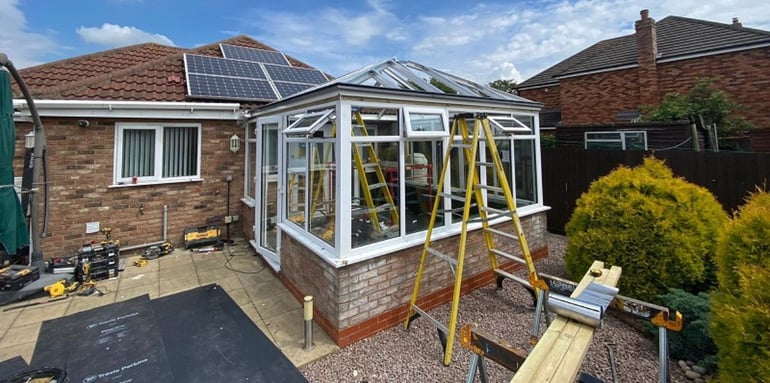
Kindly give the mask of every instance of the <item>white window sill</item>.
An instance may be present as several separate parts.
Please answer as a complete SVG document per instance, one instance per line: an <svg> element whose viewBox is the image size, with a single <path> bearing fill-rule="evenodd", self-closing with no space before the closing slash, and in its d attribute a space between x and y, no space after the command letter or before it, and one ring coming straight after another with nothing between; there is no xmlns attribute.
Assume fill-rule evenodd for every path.
<svg viewBox="0 0 770 383"><path fill-rule="evenodd" d="M189 179L180 179L161 181L150 181L134 183L114 184L107 187L110 188L124 188L128 187L151 186L171 184L182 183L201 182L204 180L201 178L191 178Z"/></svg>
<svg viewBox="0 0 770 383"><path fill-rule="evenodd" d="M242 199L241 197L241 202L248 206L249 208L253 208L256 206L255 199L250 197L243 197Z"/></svg>

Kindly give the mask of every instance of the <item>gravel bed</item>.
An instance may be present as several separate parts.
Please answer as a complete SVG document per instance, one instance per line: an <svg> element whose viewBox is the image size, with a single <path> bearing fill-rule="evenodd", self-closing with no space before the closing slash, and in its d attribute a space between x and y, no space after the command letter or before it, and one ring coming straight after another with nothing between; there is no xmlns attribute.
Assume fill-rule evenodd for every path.
<svg viewBox="0 0 770 383"><path fill-rule="evenodd" d="M304 366L301 371L310 382L339 382L362 383L385 382L465 382L472 354L455 342L451 366L446 367L442 365L443 354L436 330L428 320L416 319L407 332L399 325L351 345L323 359ZM503 290L497 290L492 286L476 290L462 298L458 318L458 328L470 322L484 334L504 340L513 346L531 351L528 341L533 322L534 312L531 296L525 288L512 281L505 281ZM613 382L607 345L611 345L615 357L618 382L657 382L658 370L657 340L647 338L631 327L610 314L594 336L581 370L609 383ZM538 271L557 276L564 276L563 254L566 247L566 237L547 233L549 257L535 262ZM485 365L490 382L509 382L514 374L491 361L486 360ZM447 320L451 304L446 304L431 311L432 316ZM672 368L672 383L687 381L676 368ZM544 320L541 325L541 333L546 327ZM673 367L677 362L671 361Z"/></svg>

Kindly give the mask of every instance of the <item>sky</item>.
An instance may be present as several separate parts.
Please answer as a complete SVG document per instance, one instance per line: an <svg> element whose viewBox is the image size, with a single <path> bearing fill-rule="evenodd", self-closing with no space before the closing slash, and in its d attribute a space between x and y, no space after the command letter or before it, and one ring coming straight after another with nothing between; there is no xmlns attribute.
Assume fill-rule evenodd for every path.
<svg viewBox="0 0 770 383"><path fill-rule="evenodd" d="M306 0L250 1L224 0L209 1L127 0L0 0L0 52L6 53L17 67L22 68L123 46L147 42L191 48L244 34L330 74L340 76L353 70L391 58L415 61L481 83L502 79L520 82L603 39L632 34L641 9L647 9L656 21L672 15L729 23L735 16L747 27L770 30L770 11L765 0L670 0L656 1L612 0L603 1L497 0L478 2L468 0L410 1L384 0L350 1Z"/></svg>

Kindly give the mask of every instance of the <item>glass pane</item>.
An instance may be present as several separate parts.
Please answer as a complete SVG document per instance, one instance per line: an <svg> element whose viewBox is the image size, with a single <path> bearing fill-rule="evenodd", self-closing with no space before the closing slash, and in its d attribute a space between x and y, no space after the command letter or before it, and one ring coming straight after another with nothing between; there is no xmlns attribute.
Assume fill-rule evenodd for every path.
<svg viewBox="0 0 770 383"><path fill-rule="evenodd" d="M463 148L458 147L462 143L456 140L451 151L450 164L450 171L452 176L451 183L451 194L464 196L469 182L473 182L468 178L468 159ZM449 208L453 217L451 222L461 222L463 217L463 209L466 203L451 198ZM470 208L470 217L478 217L478 210L475 205ZM471 125L468 129L472 129Z"/></svg>
<svg viewBox="0 0 770 383"><path fill-rule="evenodd" d="M351 123L353 128L351 136L399 136L399 121L400 109L390 108L354 107L351 117Z"/></svg>
<svg viewBox="0 0 770 383"><path fill-rule="evenodd" d="M646 138L644 132L626 132L624 135L625 138L626 150L646 150Z"/></svg>
<svg viewBox="0 0 770 383"><path fill-rule="evenodd" d="M312 191L311 197L309 231L330 244L335 245L335 229L336 175L334 145L333 141L327 142L316 142L310 144L311 152L310 191Z"/></svg>
<svg viewBox="0 0 770 383"><path fill-rule="evenodd" d="M261 206L260 212L261 222L260 246L276 251L277 237L275 224L277 219L277 159L276 155L277 149L277 139L278 123L262 124L262 141L260 146L260 150L262 154L260 166L262 170L260 188L262 198L260 202ZM250 161L250 165L256 166L256 163ZM251 184L250 180L247 183Z"/></svg>
<svg viewBox="0 0 770 383"><path fill-rule="evenodd" d="M198 127L165 127L163 130L163 178L194 176L198 173Z"/></svg>
<svg viewBox="0 0 770 383"><path fill-rule="evenodd" d="M620 141L621 137L620 132L586 132L586 140L615 140Z"/></svg>
<svg viewBox="0 0 770 383"><path fill-rule="evenodd" d="M396 237L400 235L399 227L398 178L398 157L384 165L379 164L378 156L383 155L388 151L398 153L398 143L353 142L351 146L353 161L350 169L354 179L351 183L351 209L352 213L351 222L351 241L354 248Z"/></svg>
<svg viewBox="0 0 770 383"><path fill-rule="evenodd" d="M149 177L154 176L155 148L155 130L151 129L123 129L123 154L121 168L121 177L125 178L138 177Z"/></svg>
<svg viewBox="0 0 770 383"><path fill-rule="evenodd" d="M538 196L537 193L536 163L535 140L514 140L514 161L516 165L516 171L515 176L516 182L515 195L517 207L525 206L537 203Z"/></svg>
<svg viewBox="0 0 770 383"><path fill-rule="evenodd" d="M304 227L306 218L305 213L307 178L306 174L307 170L307 144L303 142L289 142L287 145L287 170L286 217L288 221Z"/></svg>
<svg viewBox="0 0 770 383"><path fill-rule="evenodd" d="M489 120L492 126L498 130L497 135L501 132L509 134L533 134L532 129L517 119L512 117L502 116L490 116Z"/></svg>
<svg viewBox="0 0 770 383"><path fill-rule="evenodd" d="M445 132L442 115L437 113L419 113L411 112L409 115L411 130L413 132Z"/></svg>
<svg viewBox="0 0 770 383"><path fill-rule="evenodd" d="M326 122L328 121L330 115L332 114L333 110L327 110L320 112L308 113L300 116L298 120L291 122L290 126L284 130L284 134L301 135L311 134ZM291 117L290 121L294 119Z"/></svg>
<svg viewBox="0 0 770 383"><path fill-rule="evenodd" d="M245 196L255 198L254 178L257 173L257 154L261 149L261 145L258 145L256 139L256 124L250 124L247 128L247 132L249 135L246 141L246 173L244 185Z"/></svg>
<svg viewBox="0 0 770 383"><path fill-rule="evenodd" d="M438 141L419 141L406 143L405 174L403 186L405 190L405 211L406 233L409 234L427 230L434 204L437 200L440 204L434 227L442 226L444 222L443 215L443 200L437 197L437 185L443 159L442 154L442 142Z"/></svg>
<svg viewBox="0 0 770 383"><path fill-rule="evenodd" d="M505 194L502 189L502 181L494 166L490 166L486 168L486 184L500 188L500 190L495 190L491 189L487 190L487 202L490 207L502 210L508 210L508 204L505 198ZM510 190L513 190L511 171L511 160L512 154L510 148L512 140L508 139L495 139L497 148L504 170L507 183ZM493 159L490 150L485 150L485 162L492 163Z"/></svg>
<svg viewBox="0 0 770 383"><path fill-rule="evenodd" d="M613 150L623 150L622 142L594 141L596 142L586 142L586 148L589 149Z"/></svg>

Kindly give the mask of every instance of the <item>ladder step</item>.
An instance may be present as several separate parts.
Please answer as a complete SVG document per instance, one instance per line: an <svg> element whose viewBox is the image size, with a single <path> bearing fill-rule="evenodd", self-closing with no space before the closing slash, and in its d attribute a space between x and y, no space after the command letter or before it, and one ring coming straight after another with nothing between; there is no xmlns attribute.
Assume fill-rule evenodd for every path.
<svg viewBox="0 0 770 383"><path fill-rule="evenodd" d="M485 229L485 231L490 233L504 237L512 240L517 241L519 240L518 236L516 235L498 230L496 229L489 228Z"/></svg>
<svg viewBox="0 0 770 383"><path fill-rule="evenodd" d="M485 212L503 216L511 216L513 212L509 210L502 210L486 206L482 207L482 208Z"/></svg>
<svg viewBox="0 0 770 383"><path fill-rule="evenodd" d="M516 276L504 270L500 269L493 269L496 274L505 278L513 280L525 286L530 286L528 281L522 278Z"/></svg>
<svg viewBox="0 0 770 383"><path fill-rule="evenodd" d="M454 144L453 147L464 148L468 148L466 149L472 148L472 145L470 144Z"/></svg>
<svg viewBox="0 0 770 383"><path fill-rule="evenodd" d="M475 187L485 190L495 192L500 194L504 193L504 189L500 187L488 185L476 184Z"/></svg>
<svg viewBox="0 0 770 383"><path fill-rule="evenodd" d="M416 305L411 306L415 312L431 321L437 328L445 333L449 332L447 327L428 314L423 310Z"/></svg>
<svg viewBox="0 0 770 383"><path fill-rule="evenodd" d="M465 197L454 194L441 192L437 194L441 197L444 197L461 202L465 202L466 200L466 198Z"/></svg>
<svg viewBox="0 0 770 383"><path fill-rule="evenodd" d="M517 256L507 253L497 249L490 249L491 252L497 255L505 258L523 265L526 265L526 260Z"/></svg>
<svg viewBox="0 0 770 383"><path fill-rule="evenodd" d="M384 187L388 184L385 183L374 183L369 185L369 190L372 190Z"/></svg>
<svg viewBox="0 0 770 383"><path fill-rule="evenodd" d="M375 211L380 212L388 211L395 208L393 205L394 204L387 203L376 207Z"/></svg>
<svg viewBox="0 0 770 383"><path fill-rule="evenodd" d="M490 167L494 167L494 163L492 162L477 162L476 164L477 166Z"/></svg>
<svg viewBox="0 0 770 383"><path fill-rule="evenodd" d="M367 170L370 169L376 168L380 165L377 163L366 163L361 165Z"/></svg>
<svg viewBox="0 0 770 383"><path fill-rule="evenodd" d="M429 254L436 256L446 261L455 266L457 265L457 259L451 257L439 251L429 247L426 249Z"/></svg>

